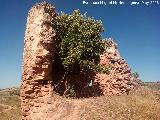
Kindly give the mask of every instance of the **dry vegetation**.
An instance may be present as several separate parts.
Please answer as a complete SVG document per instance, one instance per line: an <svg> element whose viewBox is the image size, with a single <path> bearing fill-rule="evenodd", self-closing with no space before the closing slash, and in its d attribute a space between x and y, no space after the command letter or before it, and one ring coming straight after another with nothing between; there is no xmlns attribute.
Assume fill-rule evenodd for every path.
<svg viewBox="0 0 160 120"><path fill-rule="evenodd" d="M131 94L126 96L117 96L96 98L98 100L92 101L91 102L92 108L90 108L89 115L89 120L98 120L99 118L103 120L160 120L160 114L159 116L160 106L160 93L152 91L146 88L142 88Z"/></svg>
<svg viewBox="0 0 160 120"><path fill-rule="evenodd" d="M103 96L94 98L76 99L69 99L61 97L57 95L54 95L53 100L53 105L52 111L50 117L53 120L61 120L65 119L76 120L125 120L160 120L160 113L159 115L160 107L160 91L151 90L151 89L146 87L142 87L128 95L120 96ZM20 101L18 96L14 95L10 96L11 95L6 95L0 94L0 119L3 120L19 120L20 118ZM8 107L10 106L11 108Z"/></svg>
<svg viewBox="0 0 160 120"><path fill-rule="evenodd" d="M20 120L20 100L18 95L17 97L17 94L19 90L17 89L11 89L13 90L9 89L10 90L6 89L8 90L0 90L0 120Z"/></svg>

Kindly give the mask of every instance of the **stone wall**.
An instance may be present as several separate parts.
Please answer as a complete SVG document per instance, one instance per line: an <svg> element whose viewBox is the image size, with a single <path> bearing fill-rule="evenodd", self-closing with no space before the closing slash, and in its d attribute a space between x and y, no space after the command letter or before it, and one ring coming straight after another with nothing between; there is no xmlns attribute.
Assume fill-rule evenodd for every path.
<svg viewBox="0 0 160 120"><path fill-rule="evenodd" d="M110 39L105 42L107 45L105 52L100 56L100 64L103 66L110 67L109 74L97 73L95 77L95 81L94 84L99 84L100 90L101 90L103 95L115 95L128 94L129 91L133 89L135 85L131 79L132 75L131 70L128 65L126 61L122 58L121 57L118 50L117 44L111 39Z"/></svg>
<svg viewBox="0 0 160 120"><path fill-rule="evenodd" d="M48 104L51 104L51 96L53 91L52 80L52 67L55 49L56 47L55 32L53 26L55 19L56 15L55 8L51 5L47 3L43 2L44 3L37 4L31 8L28 15L25 34L24 48L23 59L22 84L21 82L21 99L22 115L22 119L25 120L31 119L32 114L34 114L42 112L47 112L45 110L41 111L40 109L42 106L46 106L46 109Z"/></svg>

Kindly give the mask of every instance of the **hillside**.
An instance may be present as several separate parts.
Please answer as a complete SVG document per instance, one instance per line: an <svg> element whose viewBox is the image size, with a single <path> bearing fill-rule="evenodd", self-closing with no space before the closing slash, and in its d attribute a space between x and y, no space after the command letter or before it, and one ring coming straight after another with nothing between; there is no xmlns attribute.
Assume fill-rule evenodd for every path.
<svg viewBox="0 0 160 120"><path fill-rule="evenodd" d="M160 90L160 82L145 82L145 86L146 86L152 89L156 90Z"/></svg>
<svg viewBox="0 0 160 120"><path fill-rule="evenodd" d="M46 120L159 120L160 118L159 112L160 108L160 91L156 91L146 87L142 87L128 95L118 96L104 96L92 98L78 99L69 99L61 97L57 95L53 95L53 101L51 101L50 106L45 106L40 110L47 110L50 112L47 114L41 114L41 111L40 113L36 115L34 114L35 118L46 118ZM20 102L19 97L13 94L12 95L6 93L7 90L1 90L0 99L0 115L2 120L20 120ZM1 91L5 91L5 94L1 94L4 93Z"/></svg>

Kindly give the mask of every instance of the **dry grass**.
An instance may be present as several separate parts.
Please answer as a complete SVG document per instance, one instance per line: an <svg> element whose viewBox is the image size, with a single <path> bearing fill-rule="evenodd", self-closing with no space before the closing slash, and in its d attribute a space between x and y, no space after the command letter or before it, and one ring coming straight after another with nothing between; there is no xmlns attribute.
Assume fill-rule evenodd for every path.
<svg viewBox="0 0 160 120"><path fill-rule="evenodd" d="M0 114L5 108L5 107L1 105L0 106Z"/></svg>
<svg viewBox="0 0 160 120"><path fill-rule="evenodd" d="M88 101L90 102L85 105L87 105L89 110L87 120L129 120L160 120L160 113L159 115L160 107L160 93L151 91L151 90L144 88L146 89L142 88L144 89L140 89L133 93L129 95L124 96L120 96L104 97L97 98L93 101L94 100Z"/></svg>
<svg viewBox="0 0 160 120"><path fill-rule="evenodd" d="M49 116L50 120L103 120L160 120L160 91L154 91L145 87L142 87L142 88L135 91L128 95L120 96L103 96L94 98L82 99L70 99L64 98L56 95L55 94L53 98L52 111ZM0 96L0 104L6 104L13 107L12 108L12 109L5 112L1 112L7 108L3 108L5 107L0 105L0 119L3 120L20 120L20 101L18 96Z"/></svg>
<svg viewBox="0 0 160 120"><path fill-rule="evenodd" d="M19 96L0 96L0 105L1 103L0 108L0 120L20 120L20 115L21 117L20 112L20 103Z"/></svg>

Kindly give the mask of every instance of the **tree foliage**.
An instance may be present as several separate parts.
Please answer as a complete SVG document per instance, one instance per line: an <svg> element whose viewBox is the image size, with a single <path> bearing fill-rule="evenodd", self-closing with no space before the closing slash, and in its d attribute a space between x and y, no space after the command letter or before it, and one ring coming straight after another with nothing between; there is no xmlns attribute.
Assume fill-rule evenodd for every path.
<svg viewBox="0 0 160 120"><path fill-rule="evenodd" d="M65 72L63 77L66 81L65 82L65 87L71 91L69 92L74 91L78 88L83 89L82 81L80 75L82 72L93 71L98 71L106 73L108 72L108 69L99 65L100 53L101 55L104 51L104 44L101 37L101 34L104 30L103 26L101 21L98 21L93 18L81 14L79 10L74 10L72 14L70 15L63 13L60 14L62 15L57 16L56 27L56 31L58 42L59 40L57 54L62 62L63 67ZM71 78L75 78L72 81ZM64 91L65 94L68 91ZM76 73L76 78L75 76Z"/></svg>
<svg viewBox="0 0 160 120"><path fill-rule="evenodd" d="M99 68L94 64L98 64L99 59L99 55L104 51L103 43L102 45L101 33L104 29L103 30L102 22L86 16L87 15L82 15L79 10L74 10L72 14L70 15L63 13L59 16L57 18L57 28L58 32L57 33L60 41L59 48L59 53L61 60L62 58L63 64L65 69L71 71L75 69L75 67L83 68L94 69Z"/></svg>

